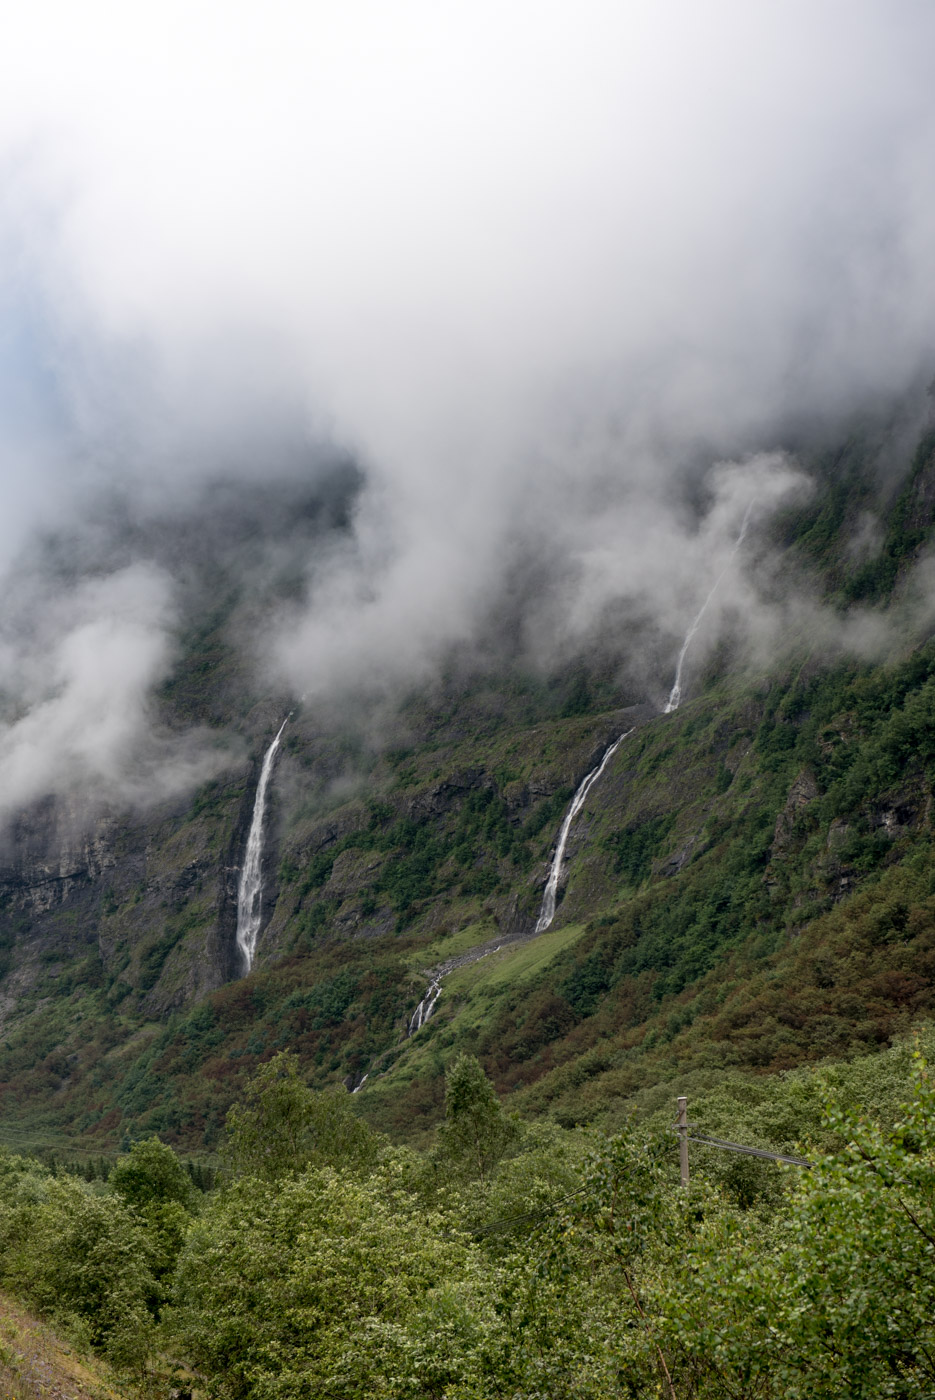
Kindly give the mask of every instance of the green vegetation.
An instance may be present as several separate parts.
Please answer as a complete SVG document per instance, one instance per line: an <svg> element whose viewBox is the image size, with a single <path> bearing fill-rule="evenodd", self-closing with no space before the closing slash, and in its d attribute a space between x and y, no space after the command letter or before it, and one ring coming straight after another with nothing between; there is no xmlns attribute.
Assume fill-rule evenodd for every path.
<svg viewBox="0 0 935 1400"><path fill-rule="evenodd" d="M116 1366L140 1370L151 1346L160 1290L151 1267L152 1251L132 1211L114 1194L99 1195L93 1188L67 1176L55 1176L23 1158L2 1159L4 1186L0 1223L3 1259L2 1278L5 1287L62 1325L75 1331L83 1342L101 1350Z"/></svg>
<svg viewBox="0 0 935 1400"><path fill-rule="evenodd" d="M700 1072L712 1062L762 1071L874 1050L935 1009L935 855L930 817L935 779L935 646L929 643L891 665L805 663L768 684L728 683L634 733L594 792L574 836L567 888L553 929L536 943L515 945L448 976L435 1018L412 1042L405 1039L407 1017L424 990L423 968L532 924L549 849L571 786L530 790L537 749L524 750L512 728L489 745L487 773L465 767L467 740L435 776L441 750L421 757L426 771L409 795L349 804L347 828L303 867L298 844L283 851L279 904L284 938L296 938L295 951L156 1023L140 1016L130 982L146 988L158 959L174 959L210 916L203 894L162 913L163 932L110 981L93 955L50 969L31 1001L24 995L0 1042L4 1140L16 1148L60 1144L63 1128L92 1156L153 1132L187 1149L214 1150L226 1112L254 1070L290 1046L318 1087L357 1080L379 1062L360 1099L375 1128L420 1142L443 1110L439 1055L473 1053L522 1112L615 1124L626 1100L681 1067ZM536 745L562 734L582 772L610 726L578 718L538 727ZM376 908L366 939L333 936L338 927L354 933ZM526 847L536 854L535 874L513 860Z"/></svg>
<svg viewBox="0 0 935 1400"><path fill-rule="evenodd" d="M893 629L886 663L800 651L775 659L768 673L727 675L721 658L675 715L643 715L592 792L571 834L567 880L552 928L530 939L551 850L573 789L622 726L614 667L571 661L559 677L452 672L388 720L383 745L308 713L290 719L270 812L274 905L252 976L220 986L229 902L252 790L246 770L208 784L185 808L120 828L100 875L28 901L14 881L3 888L0 966L7 995L0 1044L0 1135L12 1154L0 1156L0 1285L122 1371L125 1387L169 1388L167 1356L202 1375L205 1400L244 1397L537 1397L920 1397L932 1394L935 1140L932 1081L907 1038L914 1027L931 1057L935 986L935 642ZM909 567L930 536L933 439L924 438L905 484L882 514L878 542L848 538L880 501L866 448L857 438L815 465L817 491L770 526L790 575L805 573L843 617L858 602L894 619ZM168 716L227 724L244 695L225 628L237 601L225 591L215 616L191 623L178 672L160 697ZM680 1189L671 1123L678 1092L703 1133L813 1160L810 1172L693 1145L691 1190ZM405 1030L430 968L448 965L435 1016L411 1039ZM249 719L255 751L269 728L269 706Z"/></svg>
<svg viewBox="0 0 935 1400"><path fill-rule="evenodd" d="M507 860L514 871L528 871L534 856L528 841L558 821L572 791L564 787L540 804L521 826L511 820L508 805L491 781L467 790L446 820L440 821L433 810L398 817L387 803L370 803L367 825L348 832L316 854L303 871L289 858L279 867L282 882L294 884L299 901L328 884L340 855L346 851L372 851L383 855L378 876L362 890L361 901L369 914L387 902L397 915L397 929L403 929L427 902L453 889L464 895L493 895L504 881L502 863Z"/></svg>
<svg viewBox="0 0 935 1400"><path fill-rule="evenodd" d="M276 1180L289 1172L313 1166L352 1166L357 1169L373 1164L379 1145L376 1136L349 1111L346 1092L334 1091L313 1095L300 1079L297 1058L282 1051L259 1070L247 1086L246 1103L232 1107L227 1120L228 1141L226 1153L234 1175Z"/></svg>
<svg viewBox="0 0 935 1400"><path fill-rule="evenodd" d="M505 1111L476 1060L461 1054L448 1067L444 1120L424 1154L379 1140L355 1120L351 1103L308 1088L293 1056L279 1055L248 1084L246 1101L230 1114L224 1153L233 1168L206 1197L196 1193L170 1148L154 1139L136 1144L103 1182L88 1183L20 1158L2 1158L0 1281L121 1370L124 1394L164 1389L180 1366L194 1370L206 1400L408 1397L412 1400L558 1400L571 1394L602 1400L676 1395L702 1400L920 1397L932 1394L935 1339L935 1087L919 1049L903 1045L849 1067L787 1075L761 1084L754 1100L731 1082L693 1101L690 1112L699 1130L810 1158L811 1170L691 1146L691 1186L680 1187L671 1101L612 1135L523 1122ZM173 1207L178 1247L166 1262L166 1208Z"/></svg>

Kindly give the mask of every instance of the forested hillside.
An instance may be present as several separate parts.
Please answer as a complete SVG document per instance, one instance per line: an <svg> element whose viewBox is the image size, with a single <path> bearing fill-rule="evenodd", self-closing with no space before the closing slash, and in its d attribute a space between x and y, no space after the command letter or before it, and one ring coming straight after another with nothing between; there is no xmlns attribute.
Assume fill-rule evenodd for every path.
<svg viewBox="0 0 935 1400"><path fill-rule="evenodd" d="M612 1125L659 1082L702 1083L727 1068L754 1074L877 1050L932 1013L934 873L931 826L935 657L921 581L932 518L935 445L928 433L882 476L873 435L856 429L842 445L805 456L812 493L766 518L750 545L769 561L776 587L809 590L823 611L820 644L801 626L769 660L740 653L727 632L720 650L688 656L687 693L677 712L665 714L641 674L597 651L579 653L550 674L518 667L492 630L488 660L453 657L446 675L380 712L293 706L271 781L261 931L254 970L239 978L235 942L237 879L262 755L290 702L254 694L235 671L233 643L245 606L236 581L258 527L285 542L271 597L289 593L289 558L320 530L339 530L355 479L340 465L327 493L246 515L236 500L198 557L178 664L159 701L168 726L203 720L224 747L226 771L194 794L143 815L106 810L88 826L52 802L23 813L9 845L4 886L4 1025L0 1051L2 1131L10 1145L103 1153L153 1131L190 1151L214 1151L228 1106L249 1073L283 1047L296 1051L310 1083L359 1089L354 1108L381 1130L419 1139L442 1114L445 1065L461 1050L475 1054L520 1113ZM571 829L557 915L545 933L533 937L549 861L570 795L615 737L630 729ZM872 508L883 522L872 559L850 548L859 522ZM430 1021L409 1036L412 1013L439 969L442 989ZM153 538L161 549L180 532L160 525Z"/></svg>
<svg viewBox="0 0 935 1400"><path fill-rule="evenodd" d="M0 1155L0 1281L51 1318L76 1346L101 1358L66 1367L125 1397L190 1393L223 1400L254 1395L485 1399L508 1395L761 1397L926 1396L932 1387L933 1085L921 1052L933 1049L929 1035L819 1074L798 1070L753 1084L731 1073L691 1101L690 1180L680 1183L671 1100L615 1135L523 1119L506 1111L475 1058L462 1054L448 1062L444 1119L423 1152L393 1145L358 1120L344 1091L317 1093L305 1086L297 1057L281 1052L260 1069L227 1119L218 1174L184 1164L156 1137L139 1141L113 1164L49 1164ZM0 1299L11 1344L1 1355L17 1394L31 1396L38 1342L49 1334ZM724 1133L761 1153L751 1158L697 1142ZM45 1360L44 1376L68 1384Z"/></svg>

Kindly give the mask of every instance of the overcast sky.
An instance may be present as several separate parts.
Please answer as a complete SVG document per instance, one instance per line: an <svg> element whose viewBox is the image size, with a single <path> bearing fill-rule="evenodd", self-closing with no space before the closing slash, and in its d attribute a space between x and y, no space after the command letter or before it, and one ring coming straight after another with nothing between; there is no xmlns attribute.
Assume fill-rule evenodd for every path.
<svg viewBox="0 0 935 1400"><path fill-rule="evenodd" d="M671 506L672 481L700 443L712 461L776 446L785 423L804 414L842 414L932 372L935 314L935 7L927 0L574 0L362 0L244 3L34 3L6 15L0 64L0 468L5 479L0 564L7 568L37 525L74 514L74 490L114 478L140 492L175 492L219 470L275 475L276 428L339 441L361 457L370 478L351 551L311 588L305 612L284 622L277 653L287 682L299 691L353 680L363 666L430 656L447 640L469 636L520 536L574 563L580 583L562 625L572 626L616 554L614 588L663 590L659 551L706 539L714 554L704 579L671 578L663 621L677 634L721 548Z"/></svg>
<svg viewBox="0 0 935 1400"><path fill-rule="evenodd" d="M704 427L742 386L757 402L733 413L762 412L784 395L853 390L905 375L931 340L935 214L935 91L930 72L935 16L930 3L812 0L774 5L725 0L446 3L442 0L236 4L38 3L6 19L0 125L8 293L27 322L4 357L34 351L65 398L81 389L105 417L120 411L94 379L121 345L147 355L174 407L196 417L229 410L223 389L254 383L257 400L297 393L312 420L333 420L394 471L396 456L430 456L442 442L468 460L514 429L522 441L559 390L576 406L647 410L647 393Z"/></svg>

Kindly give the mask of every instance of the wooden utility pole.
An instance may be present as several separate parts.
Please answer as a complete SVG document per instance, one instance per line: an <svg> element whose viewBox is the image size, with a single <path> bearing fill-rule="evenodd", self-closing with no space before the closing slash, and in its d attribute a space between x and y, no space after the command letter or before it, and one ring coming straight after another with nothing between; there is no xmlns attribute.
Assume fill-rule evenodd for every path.
<svg viewBox="0 0 935 1400"><path fill-rule="evenodd" d="M677 1126L679 1138L679 1149L681 1180L681 1186L687 1188L689 1184L688 1131L687 1106L687 1097L681 1096L677 1099L678 1109Z"/></svg>

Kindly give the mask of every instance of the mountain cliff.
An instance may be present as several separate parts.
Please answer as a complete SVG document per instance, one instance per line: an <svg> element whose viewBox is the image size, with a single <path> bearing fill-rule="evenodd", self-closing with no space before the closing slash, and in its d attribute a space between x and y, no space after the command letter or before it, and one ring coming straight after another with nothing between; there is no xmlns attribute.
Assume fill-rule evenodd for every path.
<svg viewBox="0 0 935 1400"><path fill-rule="evenodd" d="M32 1146L61 1141L99 1149L150 1131L209 1150L241 1078L280 1047L296 1048L313 1082L344 1081L364 1114L398 1133L419 1133L440 1111L443 1065L458 1048L474 1051L519 1107L575 1121L618 1115L632 1098L678 1072L681 1084L731 1065L753 1073L876 1048L932 1011L935 979L935 862L932 855L932 795L935 776L935 654L924 596L927 542L935 515L935 438L928 432L882 474L863 436L809 456L812 494L776 510L759 526L757 546L777 589L804 591L822 611L821 629L797 620L772 655L741 653L731 629L687 659L685 700L675 714L660 713L671 670L647 690L644 667L587 647L538 667L511 650L510 610L492 617L487 655L451 652L440 672L408 693L343 705L264 694L262 674L243 668L236 638L291 599L300 558L345 532L358 478L345 462L315 487L215 502L206 529L203 502L182 519L153 521L125 547L161 562L185 560L185 604L174 669L154 699L154 721L169 735L198 724L215 752L214 774L196 788L129 804L76 791L31 802L11 819L0 856L0 1101L7 1140ZM291 708L271 779L264 837L262 918L253 971L241 978L236 943L238 885L262 756ZM617 737L629 730L570 830L554 922L533 936L558 830L574 791ZM412 1015L430 985L442 987L429 1020L410 1036ZM633 622L632 653L646 640L645 624ZM675 665L656 636L648 651Z"/></svg>

